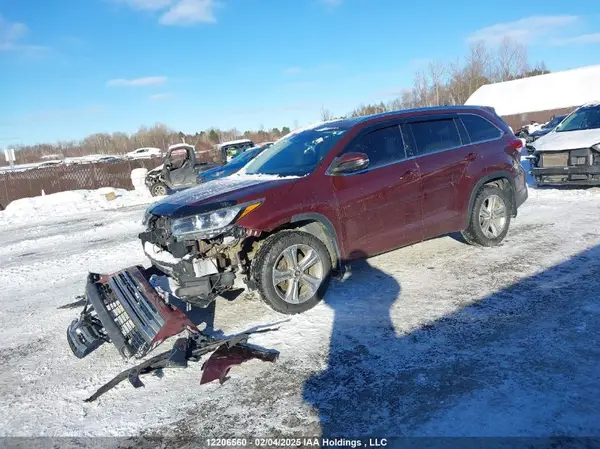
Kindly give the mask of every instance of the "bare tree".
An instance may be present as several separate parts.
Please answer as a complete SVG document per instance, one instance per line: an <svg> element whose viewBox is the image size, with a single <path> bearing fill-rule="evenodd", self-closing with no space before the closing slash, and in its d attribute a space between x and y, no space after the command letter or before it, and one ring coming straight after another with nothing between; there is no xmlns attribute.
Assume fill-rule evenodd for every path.
<svg viewBox="0 0 600 449"><path fill-rule="evenodd" d="M506 36L499 45L496 60L496 72L494 77L496 81L506 81L516 79L529 71L528 56L526 47L522 44Z"/></svg>
<svg viewBox="0 0 600 449"><path fill-rule="evenodd" d="M321 120L325 122L325 121L329 121L333 119L333 114L327 109L323 106L321 108Z"/></svg>
<svg viewBox="0 0 600 449"><path fill-rule="evenodd" d="M439 61L430 62L428 69L429 71L429 76L431 80L434 97L434 104L438 105L442 104L443 84L443 79L446 73L446 69L443 63Z"/></svg>
<svg viewBox="0 0 600 449"><path fill-rule="evenodd" d="M483 41L473 44L466 59L466 63L464 69L465 80L468 84L470 92L473 92L483 85L489 83L493 72L493 58Z"/></svg>
<svg viewBox="0 0 600 449"><path fill-rule="evenodd" d="M420 70L416 72L414 82L414 91L416 98L419 107L429 106L430 104L429 98L430 94L429 81L426 74L424 70Z"/></svg>

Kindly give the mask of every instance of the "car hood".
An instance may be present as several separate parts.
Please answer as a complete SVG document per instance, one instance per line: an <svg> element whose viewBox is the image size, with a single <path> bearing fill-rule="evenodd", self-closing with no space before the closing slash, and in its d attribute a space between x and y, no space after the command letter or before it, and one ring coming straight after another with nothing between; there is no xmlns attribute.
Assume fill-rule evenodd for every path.
<svg viewBox="0 0 600 449"><path fill-rule="evenodd" d="M547 134L553 130L550 128L542 128L530 134L533 136L541 136Z"/></svg>
<svg viewBox="0 0 600 449"><path fill-rule="evenodd" d="M561 132L552 132L545 135L534 142L533 145L537 151L561 151L574 149L589 148L594 145L600 143L600 129L592 129L588 130L573 131Z"/></svg>
<svg viewBox="0 0 600 449"><path fill-rule="evenodd" d="M201 178L212 178L216 176L228 175L238 171L242 167L229 167L227 165L223 166L217 166L209 169L200 173L199 176Z"/></svg>
<svg viewBox="0 0 600 449"><path fill-rule="evenodd" d="M272 194L277 190L279 194L288 191L300 177L283 177L263 175L234 175L230 176L212 181L181 191L152 204L146 211L154 215L176 218L208 212Z"/></svg>

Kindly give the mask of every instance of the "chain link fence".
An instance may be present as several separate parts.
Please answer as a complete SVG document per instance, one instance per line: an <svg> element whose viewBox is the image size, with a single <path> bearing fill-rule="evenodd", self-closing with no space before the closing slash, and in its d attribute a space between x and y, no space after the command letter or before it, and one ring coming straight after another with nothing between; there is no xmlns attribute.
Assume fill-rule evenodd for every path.
<svg viewBox="0 0 600 449"><path fill-rule="evenodd" d="M131 178L131 171L136 168L145 168L150 170L159 166L163 160L159 158L153 158L113 162L61 165L45 168L39 168L22 171L7 172L0 174L0 211L12 201L22 198L38 196L43 192L47 194L80 189L95 189L103 187L111 187L127 189L133 189Z"/></svg>

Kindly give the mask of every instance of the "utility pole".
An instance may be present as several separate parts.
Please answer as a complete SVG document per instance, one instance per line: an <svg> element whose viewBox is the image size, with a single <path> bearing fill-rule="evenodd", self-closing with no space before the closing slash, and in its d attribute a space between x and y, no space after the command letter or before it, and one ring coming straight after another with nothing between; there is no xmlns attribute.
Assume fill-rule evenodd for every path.
<svg viewBox="0 0 600 449"><path fill-rule="evenodd" d="M5 160L10 163L9 164L12 172L13 169L14 171L14 163L16 159L15 157L15 153L14 149L5 149L4 152L5 156Z"/></svg>

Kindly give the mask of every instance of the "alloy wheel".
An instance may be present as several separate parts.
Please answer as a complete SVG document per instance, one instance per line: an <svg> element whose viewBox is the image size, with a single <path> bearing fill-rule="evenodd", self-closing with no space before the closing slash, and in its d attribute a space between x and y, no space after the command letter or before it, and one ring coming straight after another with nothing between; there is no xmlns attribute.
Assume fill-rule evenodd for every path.
<svg viewBox="0 0 600 449"><path fill-rule="evenodd" d="M276 259L272 272L272 277L273 285L279 297L284 301L291 304L299 304L307 301L315 295L324 278L323 262L319 253L308 245L296 244L289 247L282 251Z"/></svg>
<svg viewBox="0 0 600 449"><path fill-rule="evenodd" d="M479 214L479 223L483 233L487 238L494 239L500 236L504 230L507 222L507 210L505 201L499 195L490 195L482 203Z"/></svg>

